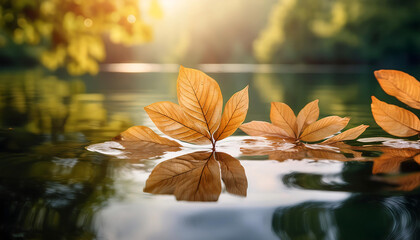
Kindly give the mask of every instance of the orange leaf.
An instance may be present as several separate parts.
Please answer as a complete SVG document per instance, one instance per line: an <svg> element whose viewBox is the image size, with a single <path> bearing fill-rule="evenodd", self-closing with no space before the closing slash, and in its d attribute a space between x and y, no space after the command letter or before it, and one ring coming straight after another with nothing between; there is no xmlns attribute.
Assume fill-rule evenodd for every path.
<svg viewBox="0 0 420 240"><path fill-rule="evenodd" d="M196 201L217 201L221 191L220 171L219 166L212 153L206 152L196 152L165 161L159 164L154 168L146 182L144 190L146 192L156 194L174 194L177 200Z"/></svg>
<svg viewBox="0 0 420 240"><path fill-rule="evenodd" d="M130 141L142 141L155 143L164 145L177 147L181 146L180 144L172 140L162 137L157 134L152 130L149 128L145 126L133 126L128 129L120 134L120 135L114 138L115 140Z"/></svg>
<svg viewBox="0 0 420 240"><path fill-rule="evenodd" d="M186 114L188 114L198 127L206 131L208 137L212 136L219 126L221 118L223 103L222 95L219 86L215 80L198 70L187 68L181 66L180 69L177 82L177 92L179 104L182 107Z"/></svg>
<svg viewBox="0 0 420 240"><path fill-rule="evenodd" d="M349 118L343 118L336 116L330 116L319 120L307 126L306 128L301 135L300 139L307 142L312 142L321 140L336 133L342 129L348 124Z"/></svg>
<svg viewBox="0 0 420 240"><path fill-rule="evenodd" d="M239 127L239 128L247 134L251 136L276 136L284 138L289 138L286 132L282 129L270 123L262 121L251 121L251 122L243 124Z"/></svg>
<svg viewBox="0 0 420 240"><path fill-rule="evenodd" d="M298 128L295 115L291 108L286 104L278 102L272 102L271 105L270 118L272 123L277 126L284 130L287 134L288 137L292 138L296 138L297 136L297 130Z"/></svg>
<svg viewBox="0 0 420 240"><path fill-rule="evenodd" d="M307 104L299 113L297 117L297 123L298 127L297 132L297 136L299 136L299 135L305 127L314 122L318 119L319 115L319 109L318 104L319 100L317 99Z"/></svg>
<svg viewBox="0 0 420 240"><path fill-rule="evenodd" d="M331 144L337 142L348 140L353 140L360 136L369 126L367 125L361 125L356 127L355 127L345 131L324 141L323 143L327 144Z"/></svg>
<svg viewBox="0 0 420 240"><path fill-rule="evenodd" d="M407 160L409 160L408 159L404 157L400 157L389 155L384 154L379 157L375 159L374 158L374 163L372 169L372 174L389 173L395 173L399 170L401 163Z"/></svg>
<svg viewBox="0 0 420 240"><path fill-rule="evenodd" d="M216 157L220 164L222 179L226 187L227 192L237 195L246 196L247 192L248 184L244 168L237 159L225 153L221 152L216 152Z"/></svg>
<svg viewBox="0 0 420 240"><path fill-rule="evenodd" d="M420 122L417 116L411 112L407 110L394 105L388 104L377 99L376 97L372 96L372 102L371 107L373 116L377 124L383 129L390 134L400 137L407 137L415 135L420 131Z"/></svg>
<svg viewBox="0 0 420 240"><path fill-rule="evenodd" d="M394 70L379 70L374 72L376 78L384 91L388 94L397 98L397 99L413 108L420 109L420 82L413 77L406 73L400 71Z"/></svg>
<svg viewBox="0 0 420 240"><path fill-rule="evenodd" d="M147 106L144 108L147 113L156 126L165 134L171 137L184 141L199 144L207 144L211 143L209 139L193 122L189 117L187 117L180 106L171 102L158 102Z"/></svg>
<svg viewBox="0 0 420 240"><path fill-rule="evenodd" d="M420 154L415 156L414 157L415 163L416 161L419 165L420 164Z"/></svg>
<svg viewBox="0 0 420 240"><path fill-rule="evenodd" d="M222 117L221 121L220 126L216 132L213 137L215 141L224 139L234 133L238 127L242 124L245 119L248 109L249 102L248 93L248 86L242 90L234 94L229 100L226 104Z"/></svg>

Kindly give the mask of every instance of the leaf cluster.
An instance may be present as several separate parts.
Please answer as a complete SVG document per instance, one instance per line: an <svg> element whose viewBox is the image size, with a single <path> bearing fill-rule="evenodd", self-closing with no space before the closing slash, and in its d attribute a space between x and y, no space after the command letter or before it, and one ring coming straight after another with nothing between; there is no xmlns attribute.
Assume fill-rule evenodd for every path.
<svg viewBox="0 0 420 240"><path fill-rule="evenodd" d="M400 137L408 137L420 134L420 120L415 114L408 110L379 100L374 96L372 96L372 102L371 107L373 116L377 124L385 131L392 135ZM420 82L410 75L401 71L393 70L379 70L374 73L380 85L387 94L395 97L400 101L415 109L420 109Z"/></svg>
<svg viewBox="0 0 420 240"><path fill-rule="evenodd" d="M349 118L343 118L336 116L329 116L318 120L319 114L318 100L314 100L306 105L299 113L296 117L292 109L287 104L279 102L272 102L271 105L270 117L271 123L262 121L252 121L241 126L240 129L249 135L253 136L276 137L292 141L298 142L302 141L307 142L315 142L320 141L342 130L349 123ZM330 144L347 140L353 140L363 133L368 126L366 125L360 125L360 126L353 128L325 140L321 143Z"/></svg>
<svg viewBox="0 0 420 240"><path fill-rule="evenodd" d="M221 140L233 134L236 130L244 121L248 110L249 101L248 94L248 86L233 95L227 102L222 115L223 99L219 86L215 80L198 70L187 68L181 66L177 81L177 90L178 104L167 101L157 102L145 107L145 110L158 129L170 137L183 141L196 144L212 144L214 150L217 141ZM147 127L143 126L136 126L128 129L116 138L128 141L145 141L172 146L181 146L176 142L160 136Z"/></svg>

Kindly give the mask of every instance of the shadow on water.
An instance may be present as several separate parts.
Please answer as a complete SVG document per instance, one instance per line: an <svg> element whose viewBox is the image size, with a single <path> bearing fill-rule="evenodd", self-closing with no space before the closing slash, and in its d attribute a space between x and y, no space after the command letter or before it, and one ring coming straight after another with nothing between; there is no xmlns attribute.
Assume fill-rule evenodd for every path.
<svg viewBox="0 0 420 240"><path fill-rule="evenodd" d="M280 239L371 239L417 239L420 232L420 226L418 222L420 205L419 193L408 196L395 196L387 197L372 195L362 195L358 194L354 195L342 202L307 202L292 206L277 208L273 214L272 223L272 229Z"/></svg>

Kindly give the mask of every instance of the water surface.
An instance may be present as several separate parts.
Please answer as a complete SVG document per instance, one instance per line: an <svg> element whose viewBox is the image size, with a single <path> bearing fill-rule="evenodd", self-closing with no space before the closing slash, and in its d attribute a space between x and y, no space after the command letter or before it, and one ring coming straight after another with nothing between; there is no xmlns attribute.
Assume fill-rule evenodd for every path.
<svg viewBox="0 0 420 240"><path fill-rule="evenodd" d="M0 71L0 233L7 238L23 239L32 238L177 239L393 239L412 239L418 236L420 167L414 160L417 143L411 143L410 149L396 149L385 147L380 143L347 142L345 149L314 146L304 152L295 150L284 144L272 145L264 139L247 137L239 130L231 137L219 143L217 150L220 154L209 162L219 177L207 182L210 187L221 185L220 191L208 190L203 193L208 201L202 202L176 200L193 200L170 194L163 195L144 192L145 184L155 166L171 163L174 158L188 158L201 151L207 154L210 148L187 145L181 149L161 149L137 146L122 146L109 140L130 126L143 125L156 129L142 107L158 101L176 101L176 72L128 73L103 72L94 77L75 78L55 76L34 68L34 70ZM209 73L220 85L225 102L236 92L249 85L250 108L245 122L256 120L269 121L270 101L286 102L296 113L308 102L319 99L320 117L335 115L352 118L347 128L363 124L371 125L362 137L390 137L375 124L370 112L371 94L387 102L404 106L381 90L370 69L355 72L326 70L315 72L251 72ZM229 176L223 166L233 166L237 171ZM411 71L412 76L420 76L420 71ZM402 147L401 143L390 145Z"/></svg>

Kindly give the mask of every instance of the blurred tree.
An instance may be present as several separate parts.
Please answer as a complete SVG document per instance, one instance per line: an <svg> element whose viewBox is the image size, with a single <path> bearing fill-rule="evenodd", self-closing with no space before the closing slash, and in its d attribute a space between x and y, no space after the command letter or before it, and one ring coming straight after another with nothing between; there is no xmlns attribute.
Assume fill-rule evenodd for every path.
<svg viewBox="0 0 420 240"><path fill-rule="evenodd" d="M146 42L152 39L152 27L144 21L144 15L140 10L139 0L91 0L87 1L77 0L0 0L0 46L6 47L9 41L10 45L19 44L42 45L35 51L40 58L43 65L52 70L65 66L70 74L79 75L86 73L94 74L98 73L98 62L105 58L105 49L102 35L107 34L111 42L128 45ZM160 18L162 14L157 0L151 0L149 16Z"/></svg>
<svg viewBox="0 0 420 240"><path fill-rule="evenodd" d="M415 0L400 1L396 0L373 0L369 1L357 0L279 0L272 10L268 23L254 42L254 54L259 62L322 63L375 63L408 64L418 63L420 59L420 19L417 15L420 11L420 2Z"/></svg>

